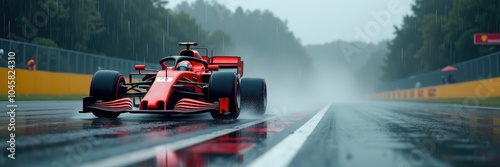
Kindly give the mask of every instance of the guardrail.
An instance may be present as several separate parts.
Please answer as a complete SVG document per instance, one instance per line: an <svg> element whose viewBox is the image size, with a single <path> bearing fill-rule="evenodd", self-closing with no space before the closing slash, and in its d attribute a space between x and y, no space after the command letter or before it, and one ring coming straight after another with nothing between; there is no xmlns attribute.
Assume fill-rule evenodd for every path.
<svg viewBox="0 0 500 167"><path fill-rule="evenodd" d="M3 49L5 53L3 57L0 61L1 67L6 67L7 65L5 59L8 52L16 52L16 68L24 68L28 60L35 55L36 59L37 70L59 72L82 74L92 74L99 70L104 69L120 71L124 75L134 71L134 65L139 64L144 64L149 68L161 68L158 63L152 63L141 61L136 61L117 58L69 50L44 46L22 42L14 41L0 38L0 49Z"/></svg>
<svg viewBox="0 0 500 167"><path fill-rule="evenodd" d="M432 86L443 85L442 81L442 77L447 77L448 74L452 74L457 83L492 78L500 77L500 52L496 52L482 57L463 62L456 64L452 64L459 70L452 72L441 72L440 69L426 73L418 75L407 77L393 82L387 83L377 87L376 91L380 92L385 91L392 91L398 89L406 89L415 88L418 81L421 87L427 87Z"/></svg>

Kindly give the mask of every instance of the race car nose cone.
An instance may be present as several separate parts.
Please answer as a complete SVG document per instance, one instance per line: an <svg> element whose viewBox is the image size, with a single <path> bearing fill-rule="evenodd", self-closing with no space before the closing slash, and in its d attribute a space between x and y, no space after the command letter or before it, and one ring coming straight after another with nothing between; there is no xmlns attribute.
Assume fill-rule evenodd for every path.
<svg viewBox="0 0 500 167"><path fill-rule="evenodd" d="M161 100L150 100L148 101L143 101L144 104L147 104L147 109L150 110L165 110L165 101ZM144 109L143 107L142 109Z"/></svg>
<svg viewBox="0 0 500 167"><path fill-rule="evenodd" d="M149 109L157 109L158 107L158 101L156 100L152 100L148 101L148 106L147 104L148 108Z"/></svg>

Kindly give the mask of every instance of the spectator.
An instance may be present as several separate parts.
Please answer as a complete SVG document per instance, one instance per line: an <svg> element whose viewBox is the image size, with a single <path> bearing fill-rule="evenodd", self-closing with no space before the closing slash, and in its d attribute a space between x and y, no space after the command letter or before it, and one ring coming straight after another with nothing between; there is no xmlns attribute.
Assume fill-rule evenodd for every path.
<svg viewBox="0 0 500 167"><path fill-rule="evenodd" d="M35 63L36 57L34 56L27 62L26 67L26 69L36 71L36 61Z"/></svg>
<svg viewBox="0 0 500 167"><path fill-rule="evenodd" d="M448 74L447 79L448 84L452 84L456 82L455 79L454 79L452 74Z"/></svg>
<svg viewBox="0 0 500 167"><path fill-rule="evenodd" d="M0 57L1 59L4 53L4 50L2 49L0 49Z"/></svg>
<svg viewBox="0 0 500 167"><path fill-rule="evenodd" d="M421 84L418 80L415 85L415 88L420 88L421 86Z"/></svg>
<svg viewBox="0 0 500 167"><path fill-rule="evenodd" d="M446 80L445 76L442 75L441 80L442 80L442 84L448 84L447 79Z"/></svg>

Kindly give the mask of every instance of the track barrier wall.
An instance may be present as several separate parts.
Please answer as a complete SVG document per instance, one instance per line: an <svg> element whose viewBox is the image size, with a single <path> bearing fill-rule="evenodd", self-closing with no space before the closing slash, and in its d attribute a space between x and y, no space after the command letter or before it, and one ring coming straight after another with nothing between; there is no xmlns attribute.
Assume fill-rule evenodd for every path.
<svg viewBox="0 0 500 167"><path fill-rule="evenodd" d="M88 95L89 90L92 77L92 75L80 74L62 73L58 72L38 71L33 71L21 69L15 69L15 87L16 95ZM2 77L0 80L0 94L7 94L8 91L6 74L7 75L9 68L0 68L0 73Z"/></svg>
<svg viewBox="0 0 500 167"><path fill-rule="evenodd" d="M92 79L92 75L84 74L77 74L56 72L40 71L33 71L22 69L15 69L15 91L16 95L80 95L84 96L89 94L90 84ZM6 95L8 91L7 82L8 78L6 77L9 69L7 68L0 68L1 79L0 80L0 95ZM128 84L128 77L124 76L126 81ZM135 83L138 80L133 79Z"/></svg>
<svg viewBox="0 0 500 167"><path fill-rule="evenodd" d="M376 93L371 96L371 98L378 99L394 99L399 100L438 99L451 99L456 98L479 99L483 99L495 97L500 97L500 77L495 78L485 79L479 80L459 83L446 85L433 86L421 88L408 89L389 91Z"/></svg>

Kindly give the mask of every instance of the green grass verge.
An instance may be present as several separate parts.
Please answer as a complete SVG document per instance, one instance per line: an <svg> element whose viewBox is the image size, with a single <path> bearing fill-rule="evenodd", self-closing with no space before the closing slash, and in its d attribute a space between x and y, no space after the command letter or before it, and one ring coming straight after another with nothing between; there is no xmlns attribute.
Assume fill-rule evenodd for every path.
<svg viewBox="0 0 500 167"><path fill-rule="evenodd" d="M489 106L500 106L500 97L496 97L494 98L478 99L480 98L475 99L471 98L471 99L462 98L448 99L429 99L411 100L400 100L403 101L415 102L434 103L454 104L470 105Z"/></svg>
<svg viewBox="0 0 500 167"><path fill-rule="evenodd" d="M18 101L37 101L56 100L81 100L85 95L16 95L15 100ZM7 101L8 99L7 95L0 95L0 101Z"/></svg>

